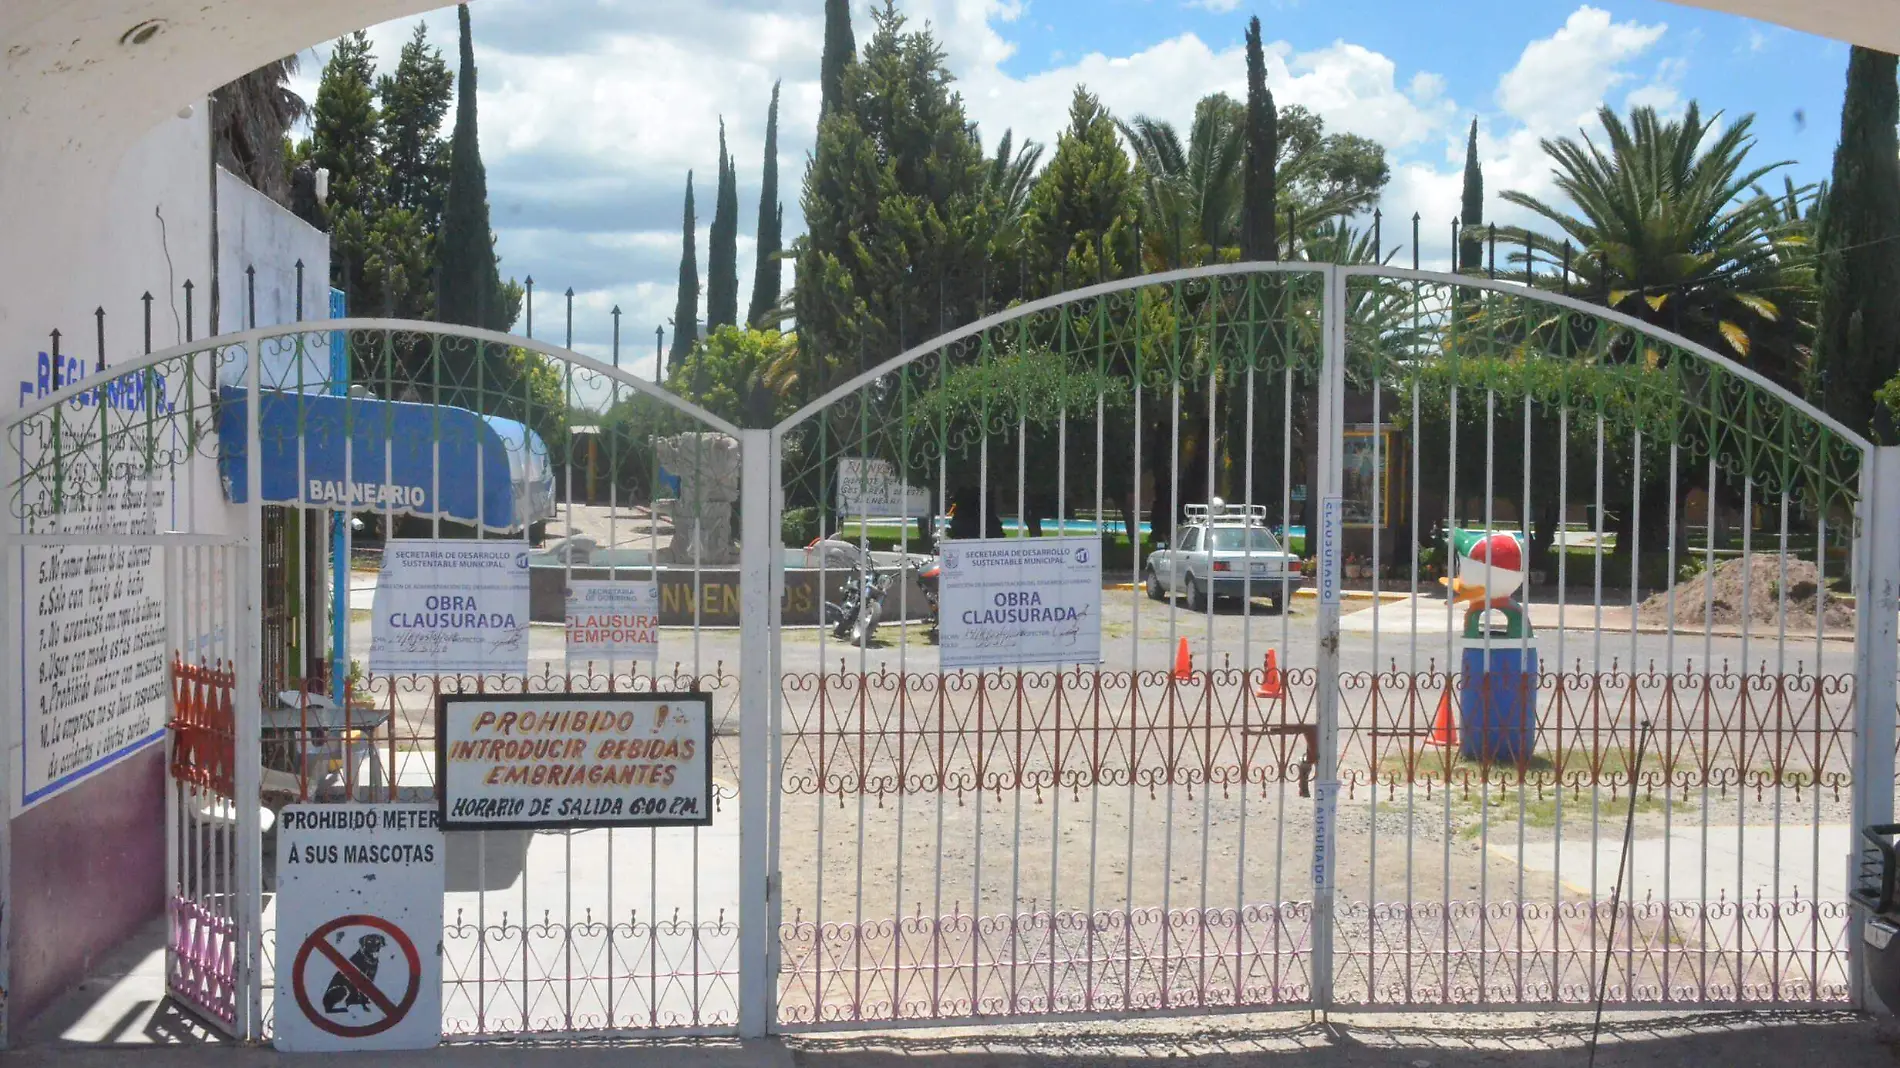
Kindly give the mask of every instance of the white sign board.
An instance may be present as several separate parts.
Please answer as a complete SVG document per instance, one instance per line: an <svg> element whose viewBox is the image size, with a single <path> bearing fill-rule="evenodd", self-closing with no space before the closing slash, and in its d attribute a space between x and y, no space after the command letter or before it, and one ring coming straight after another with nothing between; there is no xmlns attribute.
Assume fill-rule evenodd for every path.
<svg viewBox="0 0 1900 1068"><path fill-rule="evenodd" d="M680 693L445 695L439 700L437 753L442 827L449 830L639 826L708 826L712 822L711 699L708 694Z"/></svg>
<svg viewBox="0 0 1900 1068"><path fill-rule="evenodd" d="M1342 497L1330 496L1321 500L1319 551L1317 560L1319 601L1324 605L1339 605L1341 598L1343 518Z"/></svg>
<svg viewBox="0 0 1900 1068"><path fill-rule="evenodd" d="M528 651L529 577L527 546L519 542L468 540L393 540L387 543L375 593L369 670L382 674L493 673L525 671Z"/></svg>
<svg viewBox="0 0 1900 1068"><path fill-rule="evenodd" d="M660 598L657 583L650 581L573 581L567 586L566 611L566 651L571 658L621 658L652 663L658 660Z"/></svg>
<svg viewBox="0 0 1900 1068"><path fill-rule="evenodd" d="M961 539L943 543L939 630L942 667L953 668L1100 662L1100 612L1102 581L1099 538L1043 538Z"/></svg>
<svg viewBox="0 0 1900 1068"><path fill-rule="evenodd" d="M428 1049L439 1044L441 1032L441 946L444 891L444 842L434 805L289 805L277 819L277 920L275 1049L291 1052Z"/></svg>
<svg viewBox="0 0 1900 1068"><path fill-rule="evenodd" d="M891 461L880 459L845 458L839 460L837 490L838 511L842 517L927 517L933 514L930 493L926 489L904 485Z"/></svg>
<svg viewBox="0 0 1900 1068"><path fill-rule="evenodd" d="M21 619L19 808L30 808L118 760L164 738L170 685L164 559L152 546L79 545L21 548L16 571ZM169 492L164 483L128 479L110 488L107 507L93 514L68 516L67 530L112 530L151 535Z"/></svg>

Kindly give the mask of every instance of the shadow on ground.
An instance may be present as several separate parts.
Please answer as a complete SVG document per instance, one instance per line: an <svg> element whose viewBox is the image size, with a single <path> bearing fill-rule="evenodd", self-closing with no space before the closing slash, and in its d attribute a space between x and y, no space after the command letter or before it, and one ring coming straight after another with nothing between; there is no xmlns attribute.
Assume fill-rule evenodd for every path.
<svg viewBox="0 0 1900 1068"><path fill-rule="evenodd" d="M458 1045L409 1054L281 1056L269 1050L220 1044L120 1046L82 1045L55 1040L0 1057L5 1065L71 1068L352 1064L387 1066L466 1065L632 1066L735 1068L1002 1068L1163 1065L1181 1068L1355 1068L1362 1065L1401 1068L1581 1068L1589 1062L1589 1015L1518 1013L1335 1017L1324 1022L1297 1015L1132 1021L971 1030L791 1037L782 1042L595 1042ZM1604 1068L1655 1068L1705 1065L1732 1068L1900 1068L1900 1026L1843 1013L1762 1012L1613 1016L1604 1022L1596 1063Z"/></svg>

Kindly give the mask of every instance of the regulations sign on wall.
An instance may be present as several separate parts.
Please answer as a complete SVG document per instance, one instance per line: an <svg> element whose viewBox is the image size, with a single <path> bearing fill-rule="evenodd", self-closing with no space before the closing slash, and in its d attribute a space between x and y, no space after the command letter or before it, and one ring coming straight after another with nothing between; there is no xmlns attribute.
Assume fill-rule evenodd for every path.
<svg viewBox="0 0 1900 1068"><path fill-rule="evenodd" d="M648 662L658 661L660 598L658 583L647 581L575 581L568 584L566 603L566 648L570 657L620 658Z"/></svg>
<svg viewBox="0 0 1900 1068"><path fill-rule="evenodd" d="M525 671L528 651L529 573L527 548L519 541L445 540L393 540L387 543L374 598L369 670L379 673L492 673Z"/></svg>
<svg viewBox="0 0 1900 1068"><path fill-rule="evenodd" d="M441 946L444 887L444 846L435 805L291 805L279 814L277 826L277 919L275 1048L289 1052L426 1049L439 1044L441 1029Z"/></svg>
<svg viewBox="0 0 1900 1068"><path fill-rule="evenodd" d="M164 560L152 546L74 544L66 547L29 547L18 550L16 578L20 583L20 761L16 801L21 809L33 806L134 751L164 738L169 692L169 660L166 629ZM167 508L168 487L158 481L132 480L115 484L106 496L109 507L92 514L69 517L68 530L115 530L135 534L152 534L160 510Z"/></svg>
<svg viewBox="0 0 1900 1068"><path fill-rule="evenodd" d="M442 827L450 830L635 826L706 826L712 821L711 697L696 693L445 695L439 701L437 751Z"/></svg>
<svg viewBox="0 0 1900 1068"><path fill-rule="evenodd" d="M1102 579L1099 538L1046 538L963 539L943 544L940 611L941 664L947 668L1099 662Z"/></svg>

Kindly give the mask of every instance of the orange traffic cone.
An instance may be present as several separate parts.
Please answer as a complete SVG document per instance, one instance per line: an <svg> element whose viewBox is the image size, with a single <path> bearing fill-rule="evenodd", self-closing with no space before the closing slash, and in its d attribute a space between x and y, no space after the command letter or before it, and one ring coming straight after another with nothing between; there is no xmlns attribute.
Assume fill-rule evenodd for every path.
<svg viewBox="0 0 1900 1068"><path fill-rule="evenodd" d="M1270 649L1265 654L1262 682L1256 691L1256 696L1261 698L1278 699L1284 697L1283 683L1281 673L1277 665L1277 651Z"/></svg>
<svg viewBox="0 0 1900 1068"><path fill-rule="evenodd" d="M1427 745L1433 746L1452 747L1457 745L1456 731L1452 718L1450 699L1450 689L1448 685L1441 693L1441 699L1437 708L1434 726L1426 741Z"/></svg>
<svg viewBox="0 0 1900 1068"><path fill-rule="evenodd" d="M1193 676L1192 660L1187 639L1183 636L1179 641L1173 672L1173 679L1184 681L1191 680Z"/></svg>

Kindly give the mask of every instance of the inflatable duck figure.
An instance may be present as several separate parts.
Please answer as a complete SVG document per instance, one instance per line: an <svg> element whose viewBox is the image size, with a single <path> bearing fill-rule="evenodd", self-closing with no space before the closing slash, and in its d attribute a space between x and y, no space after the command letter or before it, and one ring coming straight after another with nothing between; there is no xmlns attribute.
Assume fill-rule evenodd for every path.
<svg viewBox="0 0 1900 1068"><path fill-rule="evenodd" d="M1487 611L1496 610L1506 619L1506 631L1500 637L1513 638L1528 637L1531 633L1529 621L1519 596L1526 574L1522 544L1515 534L1464 530L1453 530L1452 547L1458 558L1456 577L1440 580L1448 589L1451 602L1466 604L1464 628L1466 638L1479 638L1482 618Z"/></svg>

